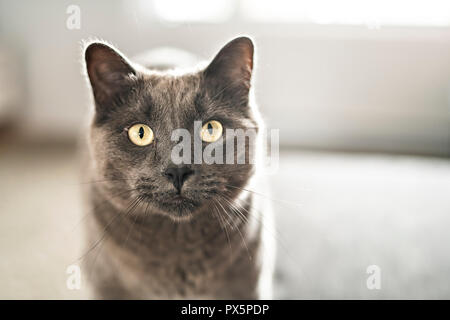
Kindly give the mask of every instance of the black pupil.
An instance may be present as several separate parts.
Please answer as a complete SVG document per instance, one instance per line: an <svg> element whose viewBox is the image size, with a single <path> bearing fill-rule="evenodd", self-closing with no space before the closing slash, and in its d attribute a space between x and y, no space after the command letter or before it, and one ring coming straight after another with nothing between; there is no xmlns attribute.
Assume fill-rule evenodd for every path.
<svg viewBox="0 0 450 320"><path fill-rule="evenodd" d="M210 135L212 135L213 131L213 127L210 122L207 127L207 129Z"/></svg>
<svg viewBox="0 0 450 320"><path fill-rule="evenodd" d="M142 127L140 127L139 132L139 137L142 139L144 136L144 128Z"/></svg>

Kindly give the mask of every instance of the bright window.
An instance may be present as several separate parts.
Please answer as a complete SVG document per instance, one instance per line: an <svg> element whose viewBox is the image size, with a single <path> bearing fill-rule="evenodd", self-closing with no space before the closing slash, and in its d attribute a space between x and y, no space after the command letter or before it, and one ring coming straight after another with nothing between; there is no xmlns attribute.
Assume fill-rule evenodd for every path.
<svg viewBox="0 0 450 320"><path fill-rule="evenodd" d="M235 6L234 1L226 0L154 0L154 9L157 16L166 21L175 23L180 22L200 22L219 23L225 21L230 18L232 11Z"/></svg>
<svg viewBox="0 0 450 320"><path fill-rule="evenodd" d="M164 21L178 23L185 22L218 23L229 20L237 15L245 21L268 23L298 23L331 24L381 26L386 25L409 26L450 26L450 0L242 0L238 1L232 0L153 0L153 8L157 16Z"/></svg>
<svg viewBox="0 0 450 320"><path fill-rule="evenodd" d="M243 0L241 3L241 10L245 17L249 19L264 22L281 22L296 23L301 22L321 24L368 25L397 25L450 26L450 0L444 0L328 0Z"/></svg>

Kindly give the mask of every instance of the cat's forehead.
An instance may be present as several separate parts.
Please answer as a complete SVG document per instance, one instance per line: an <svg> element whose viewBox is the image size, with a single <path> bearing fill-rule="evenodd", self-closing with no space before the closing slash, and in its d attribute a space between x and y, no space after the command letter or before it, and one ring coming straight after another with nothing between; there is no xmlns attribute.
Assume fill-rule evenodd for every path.
<svg viewBox="0 0 450 320"><path fill-rule="evenodd" d="M159 75L142 79L141 85L134 98L134 112L136 116L146 120L154 126L165 128L191 127L191 123L202 118L203 110L202 96L201 79L197 74L190 74L189 75L171 76Z"/></svg>
<svg viewBox="0 0 450 320"><path fill-rule="evenodd" d="M177 76L158 76L148 79L148 84L146 87L146 93L152 101L153 108L169 108L173 111L181 111L186 108L194 107L197 98L200 93L200 76L193 74Z"/></svg>

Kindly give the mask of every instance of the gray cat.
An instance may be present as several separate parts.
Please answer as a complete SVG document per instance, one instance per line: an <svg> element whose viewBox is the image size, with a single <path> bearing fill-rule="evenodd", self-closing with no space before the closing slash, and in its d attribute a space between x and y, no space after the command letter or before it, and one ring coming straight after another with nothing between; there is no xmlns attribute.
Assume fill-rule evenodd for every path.
<svg viewBox="0 0 450 320"><path fill-rule="evenodd" d="M239 37L225 45L207 67L183 73L175 70L157 71L133 64L123 55L111 46L102 42L92 42L85 49L86 67L95 102L95 110L88 139L90 157L86 172L90 181L86 194L88 199L88 232L89 244L86 251L84 269L92 285L96 298L113 299L246 299L272 298L273 238L270 234L271 216L268 206L254 190L262 185L255 164L250 161L251 154L257 155L258 143L245 143L246 162L242 164L194 163L175 164L171 157L173 148L179 142L172 139L173 129L185 128L194 136L194 121L202 121L202 149L219 139L226 140L226 129L252 129L261 131L262 125L256 108L251 102L250 86L253 69L253 43L248 37ZM236 147L234 157L240 152Z"/></svg>

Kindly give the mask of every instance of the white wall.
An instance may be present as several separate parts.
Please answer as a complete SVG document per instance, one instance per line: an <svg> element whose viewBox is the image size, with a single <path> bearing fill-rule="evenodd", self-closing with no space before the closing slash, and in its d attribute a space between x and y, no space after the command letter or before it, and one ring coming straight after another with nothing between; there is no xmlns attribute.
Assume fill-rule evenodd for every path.
<svg viewBox="0 0 450 320"><path fill-rule="evenodd" d="M446 28L383 28L375 31L360 27L297 25L250 24L238 19L223 24L211 25L194 24L173 26L158 22L151 12L146 12L134 1L24 1L0 1L0 39L23 56L27 107L21 122L25 132L34 136L71 137L75 135L87 112L88 92L81 74L80 59L80 40L90 37L100 37L115 44L127 54L134 55L154 46L171 45L190 50L207 59L228 39L241 33L253 35L257 43L256 95L262 110L271 127L280 129L281 143L285 146L304 146L318 148L450 154L450 108L450 30ZM81 30L67 30L66 25L66 9L69 4L78 4L81 9Z"/></svg>

